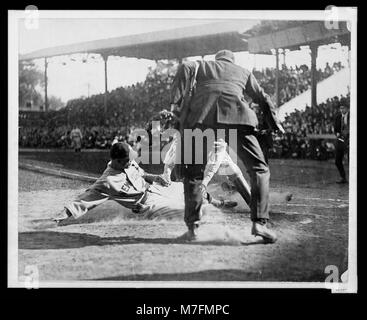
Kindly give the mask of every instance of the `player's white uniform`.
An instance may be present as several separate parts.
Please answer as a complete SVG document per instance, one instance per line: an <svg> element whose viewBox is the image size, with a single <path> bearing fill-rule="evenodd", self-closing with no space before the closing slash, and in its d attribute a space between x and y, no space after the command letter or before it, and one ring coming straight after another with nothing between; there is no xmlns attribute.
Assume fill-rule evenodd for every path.
<svg viewBox="0 0 367 320"><path fill-rule="evenodd" d="M131 209L142 217L149 219L179 217L184 215L184 206L183 187L182 183L177 182L165 187L155 184L151 185L144 180L144 170L132 159L136 158L136 154L130 147L130 159L132 160L128 168L122 171L112 168L110 161L100 178L82 194L69 204L65 206L73 216L75 218L79 218L85 214L91 209L103 203L108 200L113 200L125 207ZM239 168L232 160L226 150L227 145L224 141L218 140L214 145L209 155L204 174L203 184L207 186L212 178L217 172L230 177L242 177L249 191L250 190ZM165 169L163 174L166 179L170 181L170 174L176 162L178 141L176 136L172 141L164 160Z"/></svg>
<svg viewBox="0 0 367 320"><path fill-rule="evenodd" d="M125 207L130 209L148 219L160 218L172 216L179 216L184 214L184 201L170 196L173 187L178 187L177 193L183 194L182 184L176 184L169 188L154 184L152 185L144 180L144 170L140 168L135 161L131 161L130 166L122 171L112 168L110 161L100 178L90 187L86 191L65 207L72 214L74 218L79 218L85 214L91 209L103 203L108 200L113 200Z"/></svg>

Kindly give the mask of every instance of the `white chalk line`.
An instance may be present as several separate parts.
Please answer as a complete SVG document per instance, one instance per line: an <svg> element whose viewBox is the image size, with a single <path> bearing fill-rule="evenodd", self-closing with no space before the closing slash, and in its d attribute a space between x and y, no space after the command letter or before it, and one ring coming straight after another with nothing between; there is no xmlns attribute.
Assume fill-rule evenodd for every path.
<svg viewBox="0 0 367 320"><path fill-rule="evenodd" d="M321 218L325 218L329 219L330 216L320 215L322 214L308 213L304 213L288 211L287 212L283 211L273 211L275 212L270 212L270 214L280 214L289 215L306 216L311 216Z"/></svg>
<svg viewBox="0 0 367 320"><path fill-rule="evenodd" d="M347 204L335 205L327 206L329 205L315 204L296 204L290 203L284 204L272 203L271 205L279 206L283 206L304 207L315 207L327 209L344 208L350 206Z"/></svg>
<svg viewBox="0 0 367 320"><path fill-rule="evenodd" d="M301 198L299 199L308 200L316 200L320 201L318 200L329 201L341 202L345 202L349 203L349 200L341 199L325 198Z"/></svg>
<svg viewBox="0 0 367 320"><path fill-rule="evenodd" d="M35 170L35 171L47 174L51 174L63 177L70 178L74 178L85 181L86 180L93 182L98 178L96 177L90 176L82 174L74 173L62 170L56 170L54 169L41 167L36 165L28 164L18 164L21 169Z"/></svg>

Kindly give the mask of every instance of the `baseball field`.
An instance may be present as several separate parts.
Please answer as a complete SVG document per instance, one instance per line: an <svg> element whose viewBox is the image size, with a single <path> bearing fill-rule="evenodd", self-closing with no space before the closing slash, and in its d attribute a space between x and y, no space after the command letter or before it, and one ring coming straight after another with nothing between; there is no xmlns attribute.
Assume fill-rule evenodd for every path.
<svg viewBox="0 0 367 320"><path fill-rule="evenodd" d="M76 222L63 226L56 226L51 219L66 204L87 188L91 180L102 172L108 159L108 152L84 152L77 154L72 152L56 151L43 152L35 150L19 152L18 201L18 274L20 279L28 266L36 266L39 273L39 280L48 282L92 280L117 281L123 286L128 281L150 283L157 281L195 281L228 281L232 282L263 281L321 282L325 281L325 267L335 265L343 274L348 264L348 185L339 185L334 182L339 178L333 161L270 159L271 179L271 227L279 235L276 244L264 244L261 238L252 236L249 210L236 191L223 190L217 178L210 187L210 191L218 198L239 200L238 207L222 211L210 205L206 206L198 240L194 242L185 242L179 238L186 230L182 217L167 219L145 220L114 202L109 201L92 210ZM179 201L183 201L183 194L176 193L179 185L174 183L170 192ZM161 168L147 166L146 171L159 172ZM286 198L290 192L293 196L289 202Z"/></svg>

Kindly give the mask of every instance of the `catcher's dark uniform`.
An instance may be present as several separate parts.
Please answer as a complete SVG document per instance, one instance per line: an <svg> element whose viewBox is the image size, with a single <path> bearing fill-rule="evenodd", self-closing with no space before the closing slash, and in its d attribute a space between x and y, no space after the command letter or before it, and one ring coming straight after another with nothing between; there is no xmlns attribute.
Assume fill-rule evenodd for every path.
<svg viewBox="0 0 367 320"><path fill-rule="evenodd" d="M198 128L204 130L208 128L216 129L223 128L228 132L228 129L237 129L237 154L244 163L249 173L251 181L251 221L270 218L268 212L269 182L270 174L268 166L258 141L254 134L254 129L258 123L255 112L250 108L244 97L245 92L262 109L270 130L278 130L280 125L276 117L274 108L269 96L264 93L251 72L235 64L233 54L229 51L225 50L218 54L215 61L200 61L196 79L197 81L195 91L189 104L185 104L179 112L180 122L183 129L191 129ZM202 198L200 192L200 186L206 162L207 149L204 142L204 164L184 164L185 221L189 228L200 220ZM171 93L171 104L180 105L190 83L190 79L195 73L195 62L186 62L179 66L173 82ZM191 146L183 146L195 148L194 141ZM228 143L228 133L226 137Z"/></svg>

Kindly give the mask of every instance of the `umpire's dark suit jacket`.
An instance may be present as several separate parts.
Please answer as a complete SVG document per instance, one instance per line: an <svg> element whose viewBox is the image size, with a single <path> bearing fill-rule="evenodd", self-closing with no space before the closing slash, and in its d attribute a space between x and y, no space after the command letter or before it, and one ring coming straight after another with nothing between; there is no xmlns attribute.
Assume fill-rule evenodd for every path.
<svg viewBox="0 0 367 320"><path fill-rule="evenodd" d="M217 124L224 124L245 125L255 127L258 122L256 114L249 106L244 97L244 93L251 97L255 103L259 104L264 113L265 119L270 129L277 130L277 120L273 104L270 98L262 89L258 84L253 74L249 71L225 59L221 59L214 61L200 61L197 76L197 85L190 104L185 106L188 110L181 110L181 123L184 128L191 128L197 124L200 123L209 127L216 127ZM184 62L179 68L171 89L171 103L180 105L190 78L195 72L195 62Z"/></svg>

